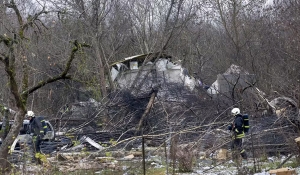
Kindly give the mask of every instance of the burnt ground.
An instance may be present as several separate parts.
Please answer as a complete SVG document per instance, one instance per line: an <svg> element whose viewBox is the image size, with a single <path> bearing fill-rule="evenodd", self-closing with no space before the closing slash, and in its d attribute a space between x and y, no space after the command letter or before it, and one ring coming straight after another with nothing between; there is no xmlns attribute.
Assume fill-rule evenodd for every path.
<svg viewBox="0 0 300 175"><path fill-rule="evenodd" d="M70 109L59 116L50 120L54 126L56 131L62 131L63 135L57 135L55 141L47 142L43 142L41 146L43 152L51 159L50 163L56 167L61 168L65 167L69 171L76 165L77 168L83 169L82 165L92 168L90 165L102 169L112 164L100 163L95 157L107 157L107 153L120 152L112 156L122 159L133 150L140 149L144 139L146 148L152 147L169 148L171 157L173 152L181 153L181 159L194 156L201 157L204 153L207 158L214 154L221 148L230 149L231 133L227 130L227 126L231 123L233 119L230 115L230 111L234 105L230 105L231 100L223 96L219 98L211 98L203 91L193 94L182 88L175 88L170 91L166 90L158 93L148 113L142 122L142 127L138 131L138 125L147 107L153 91L134 93L127 91L112 93L108 101L102 102L97 102L93 100L85 102L80 102L70 105ZM250 131L245 138L244 145L248 154L251 159L258 158L264 155L269 156L283 154L298 153L298 149L294 140L299 135L299 131L297 123L294 117L284 116L280 117L273 115L259 115L258 111L251 109L250 100L245 102L248 108L242 108L248 113L250 122ZM26 163L24 158L25 154L21 151L12 154L14 159L10 161L18 165L22 165ZM104 151L100 151L89 143L80 141L85 135L106 148ZM164 157L165 152L161 151L160 153L154 151L150 154L162 154L159 156ZM75 156L69 156L68 153L74 154ZM141 156L138 161L141 162Z"/></svg>
<svg viewBox="0 0 300 175"><path fill-rule="evenodd" d="M112 93L107 101L99 103L94 101L83 103L79 103L73 104L71 110L55 122L56 130L60 125L57 123L64 123L64 127L59 129L67 132L66 135L74 140L78 140L84 135L89 137L98 143L110 145L120 142L113 148L118 149L123 148L130 149L141 144L141 136L145 136L146 142L149 146L157 146L161 145L165 142L170 144L170 138L176 136L179 144L188 143L194 143L198 150L211 152L219 148L230 148L230 133L226 130L228 125L233 120L229 113L231 109L230 104L231 100L224 96L217 98L212 98L207 95L205 91L201 90L196 93L192 94L187 90L174 85L159 90L154 103L151 109L142 122L142 128L138 130L138 125L145 111L152 93L157 90L153 89L148 92L142 92L134 93L125 90ZM297 151L294 141L298 134L298 127L294 125L295 121L290 122L289 117L283 117L279 118L273 115L258 115L257 111L245 107L245 110L250 111L250 130L245 141L245 146L253 154L257 154L254 152L264 152L268 154L286 153L290 152ZM245 105L252 106L247 103L253 103L249 99Z"/></svg>

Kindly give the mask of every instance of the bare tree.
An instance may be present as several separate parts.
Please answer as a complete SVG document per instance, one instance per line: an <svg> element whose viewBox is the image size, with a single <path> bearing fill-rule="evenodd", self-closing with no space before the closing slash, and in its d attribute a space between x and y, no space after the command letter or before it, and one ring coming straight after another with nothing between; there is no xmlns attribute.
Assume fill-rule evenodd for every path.
<svg viewBox="0 0 300 175"><path fill-rule="evenodd" d="M14 27L12 31L7 30L7 33L0 35L0 42L4 50L0 54L0 60L2 63L6 73L9 84L9 91L12 95L15 106L14 107L16 110L16 114L14 118L15 121L10 130L6 138L4 139L0 148L0 156L2 160L0 165L2 172L7 171L9 166L7 159L10 147L14 140L17 136L22 125L24 117L26 113L27 109L27 104L29 95L48 84L64 79L69 79L72 77L68 74L72 63L75 58L76 52L82 50L82 48L88 46L85 44L81 44L76 40L72 43L74 45L62 71L58 74L50 77L35 84L30 84L29 77L30 62L28 60L28 56L26 53L26 44L29 44L29 39L26 32L28 28L35 25L38 26L41 21L39 18L46 13L45 6L42 7L42 9L33 15L29 15L26 20L22 13L19 9L18 4L13 0L12 0L4 5L12 12L11 15L13 15L10 20L16 19L17 23Z"/></svg>
<svg viewBox="0 0 300 175"><path fill-rule="evenodd" d="M234 48L234 53L230 54L232 61L239 63L242 63L241 60L244 55L242 51L245 49L245 45L253 35L251 34L245 33L245 28L248 27L247 24L247 18L251 18L256 11L254 10L260 8L259 5L263 2L246 2L239 0L232 0L228 1L216 1L215 5L219 15L220 23L223 27L225 33L229 40L232 47L233 50Z"/></svg>

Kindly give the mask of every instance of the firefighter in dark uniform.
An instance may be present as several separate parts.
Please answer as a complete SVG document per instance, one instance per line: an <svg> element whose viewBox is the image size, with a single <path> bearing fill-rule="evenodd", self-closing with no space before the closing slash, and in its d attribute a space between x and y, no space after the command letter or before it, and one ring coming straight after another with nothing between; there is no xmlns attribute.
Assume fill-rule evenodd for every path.
<svg viewBox="0 0 300 175"><path fill-rule="evenodd" d="M33 137L32 140L33 140L33 144L35 153L40 153L40 145L42 141L42 139L47 132L48 130L47 126L43 117L35 117L35 115L33 111L28 111L25 117L26 119L30 120L29 135L30 133Z"/></svg>
<svg viewBox="0 0 300 175"><path fill-rule="evenodd" d="M231 147L233 150L234 154L234 158L237 158L238 152L239 152L243 159L246 160L247 160L247 155L244 149L243 148L243 138L245 137L244 128L244 120L242 114L240 114L240 109L238 108L233 108L231 112L231 113L235 118L233 123L229 126L228 127L229 130L233 132L233 140L231 146Z"/></svg>

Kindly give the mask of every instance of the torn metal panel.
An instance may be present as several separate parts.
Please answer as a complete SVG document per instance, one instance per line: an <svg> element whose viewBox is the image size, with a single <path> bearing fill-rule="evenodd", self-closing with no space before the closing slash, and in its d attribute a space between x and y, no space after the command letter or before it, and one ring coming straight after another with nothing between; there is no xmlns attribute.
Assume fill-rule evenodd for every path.
<svg viewBox="0 0 300 175"><path fill-rule="evenodd" d="M207 89L207 93L210 94L215 95L213 94L218 94L219 92L219 85L217 80Z"/></svg>
<svg viewBox="0 0 300 175"><path fill-rule="evenodd" d="M87 142L99 150L103 150L104 149L101 145L97 143L93 140L90 138L86 136L83 136L80 140L81 143L83 143Z"/></svg>
<svg viewBox="0 0 300 175"><path fill-rule="evenodd" d="M68 149L64 149L67 151L80 151L86 146L82 144L78 144L80 145L77 145Z"/></svg>
<svg viewBox="0 0 300 175"><path fill-rule="evenodd" d="M274 99L269 103L274 106L278 109L279 108L281 108L289 106L296 107L296 109L298 105L293 99L286 97L279 97Z"/></svg>
<svg viewBox="0 0 300 175"><path fill-rule="evenodd" d="M111 67L116 66L121 63L127 66L128 67L130 67L130 63L131 61L135 61L139 63L137 64L142 64L145 60L150 61L152 61L152 59L157 58L166 58L170 59L173 58L169 55L162 53L161 55L160 52L155 52L157 53L150 53L137 55L129 57L127 57L120 61L114 63L110 65Z"/></svg>
<svg viewBox="0 0 300 175"><path fill-rule="evenodd" d="M126 58L122 61L115 63L111 65L111 75L113 80L118 84L120 88L130 88L132 84L136 79L138 75L137 84L142 84L142 90L152 88L150 87L155 87L159 85L163 85L169 83L173 83L180 84L186 87L190 90L194 90L196 83L196 79L189 74L187 69L181 66L181 60L176 63L171 60L172 57L164 54L158 57L158 53L153 54L146 54L134 56ZM129 69L119 70L118 65L123 64L129 67Z"/></svg>
<svg viewBox="0 0 300 175"><path fill-rule="evenodd" d="M16 148L16 147L18 143L21 147L23 145L27 147L32 144L32 136L28 135L30 134L27 134L23 135L18 135L16 139L14 141L12 145L11 144L10 152L14 152Z"/></svg>
<svg viewBox="0 0 300 175"><path fill-rule="evenodd" d="M229 93L231 94L233 90L239 88L239 90L244 90L242 89L246 88L255 83L255 75L251 74L225 74L221 75L218 75L218 76L217 80L219 85L218 89L220 93Z"/></svg>
<svg viewBox="0 0 300 175"><path fill-rule="evenodd" d="M119 71L113 67L111 69L111 77L113 82L118 75L119 73Z"/></svg>
<svg viewBox="0 0 300 175"><path fill-rule="evenodd" d="M298 104L292 99L287 97L280 97L276 98L271 101L270 102L271 105L274 106L275 110L275 114L278 116L298 116L299 114Z"/></svg>
<svg viewBox="0 0 300 175"><path fill-rule="evenodd" d="M13 144L10 149L12 153L16 148L14 148L18 145L23 144L27 144L33 142L30 140L32 140L31 136L28 133L30 122L29 120L23 120L23 124L21 129L20 130L18 137L14 140ZM55 136L54 128L50 122L46 120L45 122L48 128L48 130L46 134L42 139L43 141L48 140L54 140ZM14 120L10 120L9 123L9 128L14 122ZM3 122L0 122L0 131L2 131L1 128L3 128ZM0 143L2 143L2 139L0 137Z"/></svg>
<svg viewBox="0 0 300 175"><path fill-rule="evenodd" d="M243 89L251 85L255 84L255 76L254 74L250 74L245 70L241 67L233 64L222 74L217 75L217 80L212 84L210 88L207 89L207 93L208 93L212 95L222 93L220 94L229 93L231 94L234 87L237 88Z"/></svg>

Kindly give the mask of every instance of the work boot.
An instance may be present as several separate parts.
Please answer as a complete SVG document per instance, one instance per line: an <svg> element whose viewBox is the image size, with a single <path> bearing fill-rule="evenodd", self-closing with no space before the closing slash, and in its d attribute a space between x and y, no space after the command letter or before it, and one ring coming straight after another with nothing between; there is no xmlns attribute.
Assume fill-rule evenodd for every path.
<svg viewBox="0 0 300 175"><path fill-rule="evenodd" d="M245 151L243 151L242 150L241 155L243 159L247 159L248 157Z"/></svg>

